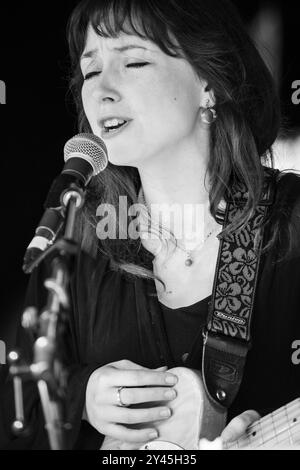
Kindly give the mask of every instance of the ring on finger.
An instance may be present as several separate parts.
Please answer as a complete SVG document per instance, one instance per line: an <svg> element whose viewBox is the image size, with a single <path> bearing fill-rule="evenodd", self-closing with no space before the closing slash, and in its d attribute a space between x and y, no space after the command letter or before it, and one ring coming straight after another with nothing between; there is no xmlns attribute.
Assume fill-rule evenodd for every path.
<svg viewBox="0 0 300 470"><path fill-rule="evenodd" d="M122 386L117 388L117 396L118 406L123 407L127 407L127 405L122 401L121 396L121 390L126 387L124 387Z"/></svg>

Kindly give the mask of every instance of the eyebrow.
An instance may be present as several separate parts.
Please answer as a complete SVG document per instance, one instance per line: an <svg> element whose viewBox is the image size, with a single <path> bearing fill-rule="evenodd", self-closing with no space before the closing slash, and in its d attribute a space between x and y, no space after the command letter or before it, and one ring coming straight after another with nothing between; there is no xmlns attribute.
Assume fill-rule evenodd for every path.
<svg viewBox="0 0 300 470"><path fill-rule="evenodd" d="M115 51L122 52L133 49L140 49L144 50L149 51L149 49L145 47L138 45L131 44L133 45L128 45L120 47L116 47L112 49ZM95 56L97 52L97 49L93 49L84 53L81 57L81 60L87 58L91 58Z"/></svg>

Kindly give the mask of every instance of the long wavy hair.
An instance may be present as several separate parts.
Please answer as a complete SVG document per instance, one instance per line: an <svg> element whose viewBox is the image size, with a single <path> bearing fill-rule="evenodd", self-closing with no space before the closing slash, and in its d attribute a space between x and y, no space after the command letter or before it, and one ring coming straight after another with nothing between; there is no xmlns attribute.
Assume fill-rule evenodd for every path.
<svg viewBox="0 0 300 470"><path fill-rule="evenodd" d="M84 50L88 26L92 26L95 32L102 37L117 37L121 33L134 34L152 41L165 53L175 57L185 57L201 79L206 80L210 89L214 91L218 118L211 128L211 153L207 171L210 189L209 196L211 214L216 218L219 204L230 191L235 181L240 181L247 186L248 198L243 213L221 233L223 237L247 223L260 199L264 175L263 166L272 156L271 147L278 134L280 123L280 110L278 97L272 76L249 36L237 12L231 3L225 0L82 0L74 10L68 23L68 38L72 67L71 87L78 111L80 132L92 132L84 112L81 94L83 76L80 67L80 58ZM141 184L137 168L109 165L105 171L93 179L88 191L87 203L81 218L80 235L83 247L94 254L98 248L111 259L112 267L137 275L148 276L149 272L144 269L150 265L142 253L140 240L98 240L96 234L96 208L103 202L118 207L120 196L126 196L129 205L137 202L137 197Z"/></svg>

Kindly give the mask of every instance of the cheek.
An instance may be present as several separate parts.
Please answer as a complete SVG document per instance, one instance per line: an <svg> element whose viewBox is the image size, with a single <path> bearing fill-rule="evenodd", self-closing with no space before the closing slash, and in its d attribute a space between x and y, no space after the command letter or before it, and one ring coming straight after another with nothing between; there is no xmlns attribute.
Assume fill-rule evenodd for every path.
<svg viewBox="0 0 300 470"><path fill-rule="evenodd" d="M184 132L193 126L197 118L198 108L196 104L195 99L181 94L175 90L174 92L164 96L161 96L159 100L157 100L155 109L152 106L153 114L152 118L153 124L153 128L169 133L174 133L182 131Z"/></svg>
<svg viewBox="0 0 300 470"><path fill-rule="evenodd" d="M166 78L165 86L166 92L166 96L172 105L173 103L174 111L178 110L184 114L193 113L199 108L201 100L201 86L199 80L189 68L188 69L180 67L179 71L176 66L175 69L170 71L170 72Z"/></svg>
<svg viewBox="0 0 300 470"><path fill-rule="evenodd" d="M199 90L194 81L190 80L186 77L177 76L175 72L173 73L174 79L172 79L172 73L164 77L152 86L152 93L148 94L149 106L150 109L156 105L156 109L158 109L158 116L159 120L167 116L170 121L181 119L182 123L187 119L193 119L199 108L200 102Z"/></svg>
<svg viewBox="0 0 300 470"><path fill-rule="evenodd" d="M91 104L91 100L90 93L85 86L83 86L81 94L83 107L85 114L91 126L92 124L93 118L93 114L92 112L93 108Z"/></svg>

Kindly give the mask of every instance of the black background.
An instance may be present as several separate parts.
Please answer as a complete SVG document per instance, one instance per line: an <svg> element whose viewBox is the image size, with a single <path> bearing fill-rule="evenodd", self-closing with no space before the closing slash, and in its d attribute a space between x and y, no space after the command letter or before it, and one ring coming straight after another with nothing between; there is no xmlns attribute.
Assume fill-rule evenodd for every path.
<svg viewBox="0 0 300 470"><path fill-rule="evenodd" d="M41 2L35 5L30 2L22 3L18 6L12 1L0 2L0 80L6 81L7 91L7 105L0 106L1 198L1 234L0 257L1 281L0 326L0 339L6 341L9 349L13 340L14 325L22 310L22 304L28 279L21 269L24 252L33 235L36 226L42 214L42 205L53 178L60 172L63 165L63 148L65 141L77 132L75 114L68 91L68 81L69 67L65 29L69 14L77 2L65 1ZM291 104L292 82L300 79L300 6L291 1L271 2L280 6L283 20L283 64L281 88L281 95L285 113L289 120L290 127L300 126L300 105L296 106ZM250 23L262 1L234 1L246 21Z"/></svg>

